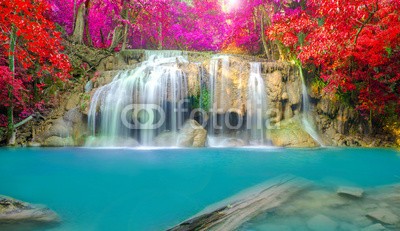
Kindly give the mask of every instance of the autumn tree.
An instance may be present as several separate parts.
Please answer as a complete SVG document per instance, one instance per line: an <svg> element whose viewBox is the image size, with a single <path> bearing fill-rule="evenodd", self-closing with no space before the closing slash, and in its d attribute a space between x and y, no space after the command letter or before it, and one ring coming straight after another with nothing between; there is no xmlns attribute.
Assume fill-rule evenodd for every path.
<svg viewBox="0 0 400 231"><path fill-rule="evenodd" d="M8 127L7 131L10 145L14 143L15 133L15 128L22 124L15 123L14 119L15 113L18 118L23 118L28 116L40 107L40 99L44 94L47 84L68 79L70 66L67 56L61 53L60 34L56 29L52 21L47 18L47 13L50 8L46 1L42 0L0 0L0 37L0 83L2 90L0 97L0 112L4 122L0 125ZM4 111L6 111L7 121L4 121Z"/></svg>
<svg viewBox="0 0 400 231"><path fill-rule="evenodd" d="M278 40L288 47L291 53L303 63L315 66L319 71L320 78L328 84L325 88L326 92L349 98L359 111L369 122L371 132L374 118L378 120L390 111L395 112L399 117L400 103L399 99L400 87L400 46L400 0L369 0L365 1L353 0L329 0L323 1L309 0L304 8L300 7L294 10L289 14L285 12L278 14L267 32L269 36Z"/></svg>

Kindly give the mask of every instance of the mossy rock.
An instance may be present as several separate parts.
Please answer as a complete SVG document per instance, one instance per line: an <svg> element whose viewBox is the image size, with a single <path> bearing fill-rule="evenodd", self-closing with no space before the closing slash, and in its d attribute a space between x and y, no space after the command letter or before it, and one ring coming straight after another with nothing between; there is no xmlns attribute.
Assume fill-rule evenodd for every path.
<svg viewBox="0 0 400 231"><path fill-rule="evenodd" d="M279 125L277 125L275 129L269 129L267 132L267 136L272 142L273 146L286 147L317 147L318 145L314 139L304 130L300 118L296 117L288 120L281 121Z"/></svg>

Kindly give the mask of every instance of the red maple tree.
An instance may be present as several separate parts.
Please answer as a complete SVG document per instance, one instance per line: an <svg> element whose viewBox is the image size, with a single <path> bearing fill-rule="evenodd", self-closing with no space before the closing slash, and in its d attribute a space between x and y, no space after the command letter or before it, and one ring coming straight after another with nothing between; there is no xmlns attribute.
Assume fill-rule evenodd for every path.
<svg viewBox="0 0 400 231"><path fill-rule="evenodd" d="M276 15L273 24L266 32L269 36L280 41L289 48L291 53L304 64L312 64L320 70L320 76L327 84L325 91L333 93L351 93L355 96L352 100L361 114L368 118L371 126L374 118L396 109L399 116L400 108L400 20L399 14L400 10L400 0L328 0L324 1L310 0L298 8L292 10L290 16L284 13Z"/></svg>
<svg viewBox="0 0 400 231"><path fill-rule="evenodd" d="M8 125L8 131L12 134L14 127L14 114L24 117L36 110L40 103L39 96L43 96L45 87L58 81L64 81L69 78L70 64L67 56L61 52L62 50L60 33L56 31L54 23L48 19L47 14L49 6L45 0L0 0L0 86L2 90L0 94L0 114L2 114L0 120L0 126L4 126ZM4 111L7 111L7 120L5 120Z"/></svg>

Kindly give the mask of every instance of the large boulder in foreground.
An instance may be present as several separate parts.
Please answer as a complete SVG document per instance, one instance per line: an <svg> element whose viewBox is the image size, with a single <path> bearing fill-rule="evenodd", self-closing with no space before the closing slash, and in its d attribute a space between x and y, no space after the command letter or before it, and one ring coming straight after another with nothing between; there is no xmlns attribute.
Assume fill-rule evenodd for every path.
<svg viewBox="0 0 400 231"><path fill-rule="evenodd" d="M43 206L38 205L34 205L14 199L6 196L0 195L0 224L29 222L48 223L59 222L60 220L57 214L53 211Z"/></svg>

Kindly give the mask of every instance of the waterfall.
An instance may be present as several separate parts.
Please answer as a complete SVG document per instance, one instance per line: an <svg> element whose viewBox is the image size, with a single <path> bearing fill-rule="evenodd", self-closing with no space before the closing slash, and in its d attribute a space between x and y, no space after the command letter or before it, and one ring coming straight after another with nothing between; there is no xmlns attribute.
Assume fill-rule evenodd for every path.
<svg viewBox="0 0 400 231"><path fill-rule="evenodd" d="M267 110L267 103L266 90L265 86L264 81L261 75L261 63L257 62L252 62L254 63L250 63L250 75L248 83L248 88L247 111L247 128L249 131L249 140L250 144L255 145L260 145L265 144L266 122L263 115Z"/></svg>
<svg viewBox="0 0 400 231"><path fill-rule="evenodd" d="M303 109L302 122L304 129L320 146L324 146L323 142L315 129L315 126L311 115L310 114L310 107L309 98L305 81L302 68L300 64L299 68L300 76L302 84L302 99Z"/></svg>
<svg viewBox="0 0 400 231"><path fill-rule="evenodd" d="M160 58L165 58L178 57L182 57L186 59L186 61L188 57L187 52L179 50L145 50L144 52L144 56L145 60L150 60L155 57Z"/></svg>
<svg viewBox="0 0 400 231"><path fill-rule="evenodd" d="M143 56L146 60L130 70L120 71L114 78L112 82L97 89L92 97L88 117L88 125L91 135L86 144L90 146L101 146L114 147L135 146L169 145L174 146L174 137L181 135L181 127L190 117L206 127L208 134L207 138L208 146L215 147L226 147L250 145L255 146L268 145L267 128L268 120L267 113L268 109L274 109L283 105L268 104L268 96L266 87L269 83L264 80L261 72L262 66L260 62L249 62L245 59L238 59L232 55L216 55L212 57L207 68L201 62L189 64L187 52L179 51L144 51ZM310 112L310 104L303 75L300 69L300 75L302 83L303 110L302 123L305 131L309 133L314 140L322 145L322 141L316 132ZM159 142L164 138L168 138L168 143ZM196 101L197 108L190 104ZM201 111L208 109L208 113Z"/></svg>
<svg viewBox="0 0 400 231"><path fill-rule="evenodd" d="M177 131L183 123L185 118L184 110L180 110L185 104L181 101L187 98L188 90L188 82L186 76L178 66L179 63L184 63L188 62L183 56L177 56L172 52L157 53L153 52L148 58L148 60L144 62L138 67L132 70L122 71L115 77L111 83L99 88L92 97L89 113L89 127L96 142L96 146L135 146L135 139L140 141L142 145L147 146L151 144L155 136L163 131ZM90 141L87 145L91 145Z"/></svg>
<svg viewBox="0 0 400 231"><path fill-rule="evenodd" d="M209 72L210 76L209 81L210 108L210 117L208 123L208 141L210 146L221 146L221 144L225 138L224 113L224 109L223 105L227 102L223 102L226 98L226 81L229 75L229 56L223 55L217 55L212 58L210 62L210 68Z"/></svg>

